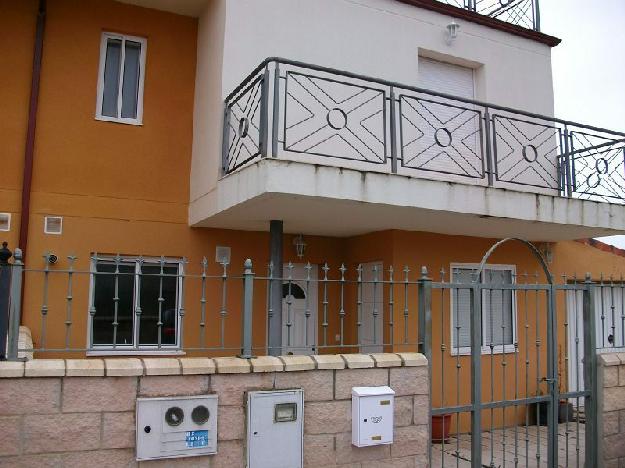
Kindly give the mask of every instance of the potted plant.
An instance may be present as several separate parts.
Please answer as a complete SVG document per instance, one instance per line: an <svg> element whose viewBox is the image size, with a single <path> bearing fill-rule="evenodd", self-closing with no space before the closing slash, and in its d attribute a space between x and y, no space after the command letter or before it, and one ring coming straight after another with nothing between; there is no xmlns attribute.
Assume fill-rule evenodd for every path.
<svg viewBox="0 0 625 468"><path fill-rule="evenodd" d="M432 415L431 427L432 429L432 443L440 443L447 442L449 438L450 434L451 426L451 414L441 414L437 415Z"/></svg>

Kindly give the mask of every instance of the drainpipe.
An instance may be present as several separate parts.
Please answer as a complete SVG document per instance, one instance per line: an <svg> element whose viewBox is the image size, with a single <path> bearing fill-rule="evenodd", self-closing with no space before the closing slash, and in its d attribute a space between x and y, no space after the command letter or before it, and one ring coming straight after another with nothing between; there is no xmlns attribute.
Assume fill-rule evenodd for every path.
<svg viewBox="0 0 625 468"><path fill-rule="evenodd" d="M21 212L19 232L19 246L22 250L25 260L27 253L28 235L30 216L30 201L32 180L34 153L34 145L38 104L43 46L43 39L45 26L46 12L46 0L40 0L37 16L35 44L33 55L33 67L29 105L28 121L25 151L23 176L22 183Z"/></svg>

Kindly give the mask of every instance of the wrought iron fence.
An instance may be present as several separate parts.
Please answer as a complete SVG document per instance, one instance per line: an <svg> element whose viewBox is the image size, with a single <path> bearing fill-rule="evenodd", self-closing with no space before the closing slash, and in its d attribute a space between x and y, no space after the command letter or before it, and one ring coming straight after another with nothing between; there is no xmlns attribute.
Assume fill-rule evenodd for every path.
<svg viewBox="0 0 625 468"><path fill-rule="evenodd" d="M205 258L196 263L182 258L108 255L94 254L85 260L74 256L59 257L53 264L48 256L27 266L22 265L19 249L14 261L2 266L3 284L0 315L9 316L8 359L14 360L26 353L41 357L59 354L121 354L199 352L217 355L308 354L325 353L380 352L391 350L417 351L418 278L407 266L400 271L377 264L286 264L281 271L271 265L253 265L249 259L242 265L210 263ZM275 346L267 342L266 333L276 321L282 322L282 342ZM31 328L33 346L18 343L20 323ZM275 287L282 291L282 310L272 310L272 291Z"/></svg>
<svg viewBox="0 0 625 468"><path fill-rule="evenodd" d="M430 324L429 358L433 370L432 389L433 438L431 467L463 466L468 462L480 460L479 466L593 466L597 441L592 424L596 398L596 352L625 349L621 331L615 331L621 324L623 286L614 281L594 281L589 277L564 276L551 286L542 274L522 272L485 269L477 279L473 271L460 266L449 273L442 271L431 283L432 293L430 313L427 320ZM617 333L608 350L601 345L601 336Z"/></svg>
<svg viewBox="0 0 625 468"><path fill-rule="evenodd" d="M246 165L268 157L325 165L333 165L367 171L394 173L425 178L432 178L608 202L622 203L625 198L625 134L591 126L462 98L343 71L277 58L268 58L253 71L225 100L222 165L224 174L229 174Z"/></svg>
<svg viewBox="0 0 625 468"><path fill-rule="evenodd" d="M539 0L437 0L453 6L471 11L529 29L540 31L540 15Z"/></svg>

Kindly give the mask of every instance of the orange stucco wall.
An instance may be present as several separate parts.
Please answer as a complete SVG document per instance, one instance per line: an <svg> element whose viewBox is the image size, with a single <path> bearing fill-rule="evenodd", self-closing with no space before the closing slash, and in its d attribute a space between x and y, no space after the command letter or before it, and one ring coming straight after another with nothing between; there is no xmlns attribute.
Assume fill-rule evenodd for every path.
<svg viewBox="0 0 625 468"><path fill-rule="evenodd" d="M17 228L19 224L20 197L30 89L32 64L32 53L34 44L37 4L36 0L26 0L19 2L8 0L0 0L0 39L2 46L0 70L0 101L2 105L0 124L0 174L0 211L12 213L11 231L2 233L2 238L14 246L17 241Z"/></svg>

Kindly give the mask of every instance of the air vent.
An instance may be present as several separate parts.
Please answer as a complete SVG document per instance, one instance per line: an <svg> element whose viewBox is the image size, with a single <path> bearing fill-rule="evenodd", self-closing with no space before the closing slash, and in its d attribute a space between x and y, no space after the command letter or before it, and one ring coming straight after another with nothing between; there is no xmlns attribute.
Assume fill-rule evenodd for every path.
<svg viewBox="0 0 625 468"><path fill-rule="evenodd" d="M11 218L11 214L9 213L0 213L0 231L10 231Z"/></svg>
<svg viewBox="0 0 625 468"><path fill-rule="evenodd" d="M60 235L62 232L62 228L63 218L59 216L46 216L44 226L44 233L49 234Z"/></svg>

